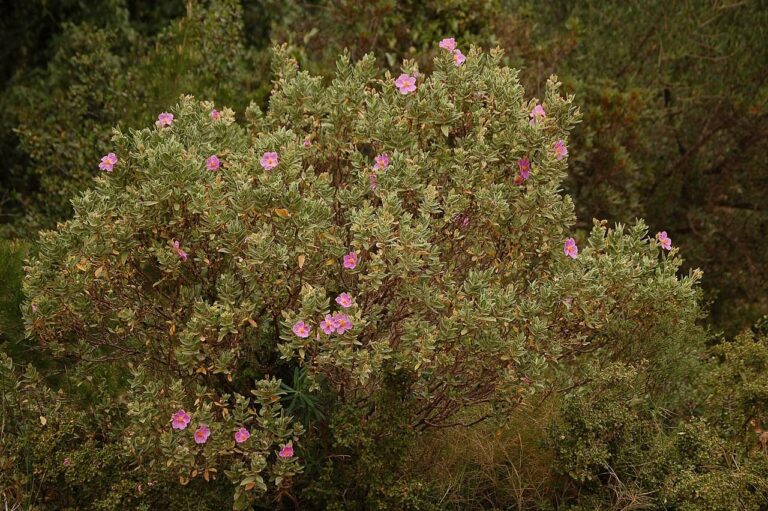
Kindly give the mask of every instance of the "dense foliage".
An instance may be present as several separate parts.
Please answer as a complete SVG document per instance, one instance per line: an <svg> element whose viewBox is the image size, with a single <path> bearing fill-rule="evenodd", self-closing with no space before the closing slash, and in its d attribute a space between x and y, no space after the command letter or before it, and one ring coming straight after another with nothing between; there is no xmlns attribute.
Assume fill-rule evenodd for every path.
<svg viewBox="0 0 768 511"><path fill-rule="evenodd" d="M5 45L0 53L0 148L6 171L0 175L0 490L0 504L10 509L566 509L765 510L768 499L768 344L766 275L766 81L768 13L759 2L596 2L506 0L236 1L59 0L52 2L12 2L0 23Z"/></svg>
<svg viewBox="0 0 768 511"><path fill-rule="evenodd" d="M109 143L104 125L139 127L183 92L241 107L253 99L262 105L270 80L267 64L270 41L290 42L303 69L332 76L337 55L348 50L354 60L370 52L392 70L405 58L413 58L428 72L437 49L433 42L450 34L466 45L501 46L509 51L504 62L524 71L522 84L541 96L548 76L556 72L576 99L587 121L571 143L577 151L566 186L576 200L580 228L588 228L593 217L628 222L643 216L653 228L668 230L676 243L688 250L689 268L703 267L708 298L715 300L714 319L732 333L768 312L763 277L768 266L761 245L766 234L766 204L760 191L766 180L767 87L762 69L767 61L768 12L756 1L718 5L701 2L588 3L567 1L533 2L526 0L319 2L270 1L257 3L222 0L154 4L137 1L103 0L87 6L82 2L55 1L42 21L25 1L11 10L7 28L23 35L11 38L23 57L8 63L6 92L0 106L6 114L0 122L0 147L9 168L2 180L4 233L26 235L72 215L68 198L89 186L95 169L89 164Z"/></svg>
<svg viewBox="0 0 768 511"><path fill-rule="evenodd" d="M472 49L459 67L449 51L437 58L435 74L423 79L409 63L400 78L380 74L369 57L354 65L342 58L331 85L296 69L295 61L281 54L276 61L276 82L266 114L251 105L248 131L233 123L233 112L186 98L151 129L114 134L114 156L93 189L75 200L75 217L54 232L43 233L25 285L27 330L57 356L81 361L80 368L109 361L115 371L129 372L123 442L143 470L176 475L183 481L221 472L235 484L238 508L262 494L288 495L306 485L310 501L327 506L367 506L373 498L397 506L405 496L384 492L384 481L339 478L337 474L382 455L382 433L408 442L422 430L453 425L457 415L480 409L484 416L504 416L540 385L551 365L597 348L615 353L647 349L642 341L649 330L662 337L685 331L696 316L696 277L677 279L678 259L638 225L627 232L595 226L580 254L567 229L574 217L570 198L560 196L559 185L565 174L566 139L577 113L552 81L541 104L526 98L513 70L500 66L501 53L484 54ZM335 474L319 491L296 459L275 454L293 441L317 471ZM203 436L203 449L168 425L176 409ZM280 379L299 374L303 387L288 394ZM231 434L246 427L252 439L239 448ZM396 441L387 459L392 475L398 472Z"/></svg>

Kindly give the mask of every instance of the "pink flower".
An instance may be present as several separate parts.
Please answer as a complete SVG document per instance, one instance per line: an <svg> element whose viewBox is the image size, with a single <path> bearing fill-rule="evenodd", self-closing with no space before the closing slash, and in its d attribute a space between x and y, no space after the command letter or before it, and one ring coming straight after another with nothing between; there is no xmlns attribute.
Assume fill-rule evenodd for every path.
<svg viewBox="0 0 768 511"><path fill-rule="evenodd" d="M99 169L109 172L113 171L113 166L117 163L118 159L114 153L109 153L105 156L103 156L99 165Z"/></svg>
<svg viewBox="0 0 768 511"><path fill-rule="evenodd" d="M297 336L302 338L306 338L310 335L311 327L307 325L302 321L297 321L292 328L293 333Z"/></svg>
<svg viewBox="0 0 768 511"><path fill-rule="evenodd" d="M178 240L174 240L173 243L173 250L182 261L186 261L188 257L188 255L185 251L180 248L180 244Z"/></svg>
<svg viewBox="0 0 768 511"><path fill-rule="evenodd" d="M458 214L454 216L453 220L457 226L463 230L467 228L468 227L470 222L470 218L468 215L462 214Z"/></svg>
<svg viewBox="0 0 768 511"><path fill-rule="evenodd" d="M516 185L520 185L528 179L530 175L530 171L531 167L530 162L527 158L523 158L517 161L519 169L519 174L514 178L514 182Z"/></svg>
<svg viewBox="0 0 768 511"><path fill-rule="evenodd" d="M661 232L657 233L656 238L660 244L662 248L669 251L672 247L671 243L671 238L669 238L666 231Z"/></svg>
<svg viewBox="0 0 768 511"><path fill-rule="evenodd" d="M284 459L293 457L294 455L294 450L292 445L289 441L289 443L285 444L279 452L279 457Z"/></svg>
<svg viewBox="0 0 768 511"><path fill-rule="evenodd" d="M173 429L184 430L190 422L192 417L186 413L184 409L180 409L172 415L172 425Z"/></svg>
<svg viewBox="0 0 768 511"><path fill-rule="evenodd" d="M38 311L38 307L36 303L33 302L31 305L31 307L32 311L36 313Z"/></svg>
<svg viewBox="0 0 768 511"><path fill-rule="evenodd" d="M265 152L262 157L260 161L262 167L266 170L271 170L275 168L279 163L279 157L277 152Z"/></svg>
<svg viewBox="0 0 768 511"><path fill-rule="evenodd" d="M303 146L306 148L308 148L312 146L312 143L310 139L309 138L305 138L303 142Z"/></svg>
<svg viewBox="0 0 768 511"><path fill-rule="evenodd" d="M215 171L219 169L220 167L220 161L217 155L213 155L206 159L206 168L210 171Z"/></svg>
<svg viewBox="0 0 768 511"><path fill-rule="evenodd" d="M338 312L333 315L332 319L335 324L337 334L342 334L351 329L353 325L351 320L348 315Z"/></svg>
<svg viewBox="0 0 768 511"><path fill-rule="evenodd" d="M372 191L375 191L378 186L378 178L376 174L374 173L370 173L369 176L370 187Z"/></svg>
<svg viewBox="0 0 768 511"><path fill-rule="evenodd" d="M335 322L330 314L326 315L324 320L320 322L320 327L327 336L336 331L336 326Z"/></svg>
<svg viewBox="0 0 768 511"><path fill-rule="evenodd" d="M69 466L71 465L71 461L69 457L65 457L67 458L64 458L63 463L64 466Z"/></svg>
<svg viewBox="0 0 768 511"><path fill-rule="evenodd" d="M568 155L568 151L565 145L565 143L562 139L555 142L553 148L557 161L561 160Z"/></svg>
<svg viewBox="0 0 768 511"><path fill-rule="evenodd" d="M335 300L337 304L344 308L348 308L352 306L353 302L351 295L346 292L344 292L337 296Z"/></svg>
<svg viewBox="0 0 768 511"><path fill-rule="evenodd" d="M454 51L456 47L456 43L454 38L445 38L439 42L439 47L446 50L450 52Z"/></svg>
<svg viewBox="0 0 768 511"><path fill-rule="evenodd" d="M216 108L212 109L210 113L210 117L213 121L217 121L220 120L221 116L221 114Z"/></svg>
<svg viewBox="0 0 768 511"><path fill-rule="evenodd" d="M565 255L574 259L578 256L578 248L574 239L569 237L565 242L564 247L564 251Z"/></svg>
<svg viewBox="0 0 768 511"><path fill-rule="evenodd" d="M387 153L383 153L375 156L375 163L373 167L374 170L382 170L388 167L390 161Z"/></svg>
<svg viewBox="0 0 768 511"><path fill-rule="evenodd" d="M546 113L542 105L537 104L529 114L530 118L529 124L532 126L539 123L542 119L546 117Z"/></svg>
<svg viewBox="0 0 768 511"><path fill-rule="evenodd" d="M357 265L358 261L358 257L355 251L351 251L343 257L343 266L348 269L355 269Z"/></svg>
<svg viewBox="0 0 768 511"><path fill-rule="evenodd" d="M530 174L531 166L530 162L527 158L523 158L517 161L519 169L519 173L524 179L528 179Z"/></svg>
<svg viewBox="0 0 768 511"><path fill-rule="evenodd" d="M173 122L174 118L173 114L166 112L162 112L164 113L159 114L156 124L158 127L171 126Z"/></svg>
<svg viewBox="0 0 768 511"><path fill-rule="evenodd" d="M416 81L415 77L406 74L402 74L396 79L395 83L396 87L398 87L400 94L405 95L416 90Z"/></svg>
<svg viewBox="0 0 768 511"><path fill-rule="evenodd" d="M251 436L249 432L246 428L242 427L237 431L235 432L234 436L236 443L240 444L248 440Z"/></svg>
<svg viewBox="0 0 768 511"><path fill-rule="evenodd" d="M466 58L464 54L458 49L454 50L453 54L454 66L459 67L465 62Z"/></svg>
<svg viewBox="0 0 768 511"><path fill-rule="evenodd" d="M194 439L197 444L202 444L206 443L211 433L211 432L208 426L204 424L201 424L194 434Z"/></svg>

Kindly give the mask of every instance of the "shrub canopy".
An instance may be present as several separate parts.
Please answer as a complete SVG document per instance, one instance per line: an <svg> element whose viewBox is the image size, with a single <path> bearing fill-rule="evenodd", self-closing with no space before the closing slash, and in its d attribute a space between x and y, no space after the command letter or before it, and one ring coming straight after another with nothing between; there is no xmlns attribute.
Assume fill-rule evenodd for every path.
<svg viewBox="0 0 768 511"><path fill-rule="evenodd" d="M281 49L274 58L274 88L266 113L253 104L246 112L247 127L236 124L233 111L185 96L173 110L173 121L140 130L114 131L112 148L117 162L74 202L75 218L40 237L40 253L29 265L24 310L27 330L59 356L72 357L85 365L111 363L130 372L123 443L141 469L151 474L177 474L183 484L194 478L212 479L225 472L236 488L236 507L243 508L264 492L279 497L299 492L307 482L299 473L366 462L363 453L396 433L408 439L421 430L507 413L538 387L558 363L592 351L642 354L649 334L662 339L690 326L697 315L697 274L679 279L677 249L665 252L641 224L610 230L599 223L568 258L574 213L570 198L561 194L568 134L579 117L570 97L561 97L554 77L541 101L526 97L514 70L501 65L502 52L483 53L473 47L460 67L447 50L436 57L432 76L420 75L415 62L405 61L401 78L379 70L370 55L354 64L342 57L330 85L303 71ZM316 499L369 499L375 480L335 482L355 489ZM190 417L188 430L173 428L170 418L182 408ZM206 428L211 436L199 445L192 434ZM243 426L251 438L236 444L234 435Z"/></svg>

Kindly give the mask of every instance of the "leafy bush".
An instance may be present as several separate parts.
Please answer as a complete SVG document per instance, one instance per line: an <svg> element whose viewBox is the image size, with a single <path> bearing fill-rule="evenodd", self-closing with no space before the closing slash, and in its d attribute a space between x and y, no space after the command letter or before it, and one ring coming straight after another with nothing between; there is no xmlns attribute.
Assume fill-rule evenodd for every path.
<svg viewBox="0 0 768 511"><path fill-rule="evenodd" d="M550 443L557 452L555 464L567 477L562 483L564 500L574 506L567 509L625 509L629 507L658 507L701 511L739 509L760 511L768 498L768 460L765 455L754 450L743 452L744 444L729 437L702 418L677 418L668 410L656 407L645 390L643 369L617 363L596 374L590 383L564 398L559 419L552 430Z"/></svg>
<svg viewBox="0 0 768 511"><path fill-rule="evenodd" d="M0 354L0 406L2 421L0 425L0 499L7 508L66 510L83 509L105 510L122 509L222 509L232 498L231 488L224 484L204 484L202 480L182 488L175 477L164 477L145 471L136 471L135 458L121 447L125 410L121 403L103 391L102 381L83 373L73 374L72 384L79 387L93 383L97 391L86 407L79 406L77 396L60 391L53 391L31 365L20 371L5 354Z"/></svg>
<svg viewBox="0 0 768 511"><path fill-rule="evenodd" d="M1 240L0 245L0 345L7 349L7 345L19 343L24 333L24 327L21 315L23 268L23 264L27 249L26 244L18 241L11 241Z"/></svg>
<svg viewBox="0 0 768 511"><path fill-rule="evenodd" d="M104 360L132 373L123 395L128 415L120 438L138 467L158 478L178 477L181 483L226 477L234 484L236 508L270 499L300 498L320 508L416 508L420 483L399 478L408 448L424 429L452 426L468 410L502 417L542 384L551 365L600 348L618 356L627 346L639 346L651 331L661 336L696 319L696 274L678 280L677 249L666 254L641 225L611 230L597 224L577 255L569 228L573 221L573 203L559 192L566 168L566 140L578 113L552 79L541 104L525 98L515 71L501 66L502 52L486 54L472 48L458 67L449 51L438 55L433 76L423 77L412 62L404 63L404 78L380 73L369 56L354 64L342 57L330 86L301 70L281 51L274 59L275 86L266 113L253 104L246 113L248 129L235 125L233 111L187 97L152 129L113 133L114 164L74 202L75 217L54 232L43 233L25 284L27 329L58 355L93 364ZM243 426L251 438L236 444L234 435Z"/></svg>

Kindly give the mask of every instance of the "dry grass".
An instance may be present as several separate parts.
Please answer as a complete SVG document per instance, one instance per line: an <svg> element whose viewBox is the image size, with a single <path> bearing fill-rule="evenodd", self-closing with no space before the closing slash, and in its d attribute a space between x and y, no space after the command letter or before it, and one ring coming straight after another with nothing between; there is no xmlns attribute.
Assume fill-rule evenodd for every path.
<svg viewBox="0 0 768 511"><path fill-rule="evenodd" d="M551 400L535 407L521 407L503 424L488 421L469 428L456 428L430 432L414 455L412 469L435 486L441 509L477 510L502 509L530 510L538 508L542 501L552 498L548 494L555 486L552 480L556 475L553 469L554 453L545 445L546 425L551 421L554 407Z"/></svg>

